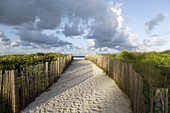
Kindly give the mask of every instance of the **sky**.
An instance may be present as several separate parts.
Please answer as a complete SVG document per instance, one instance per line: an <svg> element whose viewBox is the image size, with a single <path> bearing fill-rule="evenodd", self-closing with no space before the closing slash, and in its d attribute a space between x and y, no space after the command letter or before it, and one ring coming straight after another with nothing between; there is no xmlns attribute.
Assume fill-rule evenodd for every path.
<svg viewBox="0 0 170 113"><path fill-rule="evenodd" d="M84 55L90 53L118 53L122 50L135 51L139 52L160 51L164 51L170 49L170 6L169 8L170 1L168 0L97 0L36 0L31 0L27 1L21 0L0 0L0 54L30 54L40 52L57 52L66 54L71 53L74 55Z"/></svg>

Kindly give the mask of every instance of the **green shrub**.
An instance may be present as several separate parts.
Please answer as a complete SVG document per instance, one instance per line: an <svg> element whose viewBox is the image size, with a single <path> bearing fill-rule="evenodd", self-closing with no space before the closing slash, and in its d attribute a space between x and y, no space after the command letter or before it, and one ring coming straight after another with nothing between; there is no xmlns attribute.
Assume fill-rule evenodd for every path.
<svg viewBox="0 0 170 113"><path fill-rule="evenodd" d="M121 53L117 54L102 54L102 55L117 59L127 63L133 64L133 67L137 73L141 75L144 79L143 84L143 91L145 102L145 111L146 113L150 112L150 84L157 87L165 87L170 88L170 50L167 50L167 51L156 53L158 52L141 53L137 52L121 51ZM170 99L170 90L169 92L169 101ZM168 106L169 112L170 110L170 106ZM167 104L170 105L170 102Z"/></svg>
<svg viewBox="0 0 170 113"><path fill-rule="evenodd" d="M133 64L133 66L136 72L142 76L149 81L152 85L164 87L169 87L170 85L170 50L168 50L166 51L158 53L156 52L142 53L138 52L120 51L122 52L118 54L102 54L103 56L107 56L113 58L115 58L124 62L128 63Z"/></svg>
<svg viewBox="0 0 170 113"><path fill-rule="evenodd" d="M29 65L34 65L46 62L49 62L56 61L58 58L66 56L66 55L58 53L39 53L35 54L21 55L6 55L0 56L0 70L7 70L20 69L24 67L31 66Z"/></svg>
<svg viewBox="0 0 170 113"><path fill-rule="evenodd" d="M166 51L160 53L165 54L166 54L170 55L170 50L166 50Z"/></svg>

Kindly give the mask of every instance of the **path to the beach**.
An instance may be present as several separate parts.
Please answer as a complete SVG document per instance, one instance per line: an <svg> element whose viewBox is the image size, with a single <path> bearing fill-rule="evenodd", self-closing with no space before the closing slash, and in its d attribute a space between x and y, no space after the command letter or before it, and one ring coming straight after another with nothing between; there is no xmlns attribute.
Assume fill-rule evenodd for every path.
<svg viewBox="0 0 170 113"><path fill-rule="evenodd" d="M130 102L128 98L118 87L114 81L110 78L100 69L94 64L89 61L87 61L83 59L75 59L72 63L70 67L65 71L55 84L53 84L51 88L45 92L35 99L35 101L33 102L22 111L20 112L27 113L42 113L46 112L63 113L131 113L130 104Z"/></svg>

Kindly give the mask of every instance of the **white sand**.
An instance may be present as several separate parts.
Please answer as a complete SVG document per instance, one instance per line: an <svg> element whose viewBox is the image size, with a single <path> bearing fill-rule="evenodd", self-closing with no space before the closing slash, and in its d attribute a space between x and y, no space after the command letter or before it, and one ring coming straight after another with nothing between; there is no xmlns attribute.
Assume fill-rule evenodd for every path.
<svg viewBox="0 0 170 113"><path fill-rule="evenodd" d="M45 92L35 99L35 101L30 104L27 108L22 111L24 113L36 113L52 112L57 113L131 113L130 104L130 102L128 98L118 87L112 79L105 75L105 73L95 65L89 61L84 60L80 59L75 59L72 63L72 64L64 73L54 85L50 88L51 90L47 92Z"/></svg>

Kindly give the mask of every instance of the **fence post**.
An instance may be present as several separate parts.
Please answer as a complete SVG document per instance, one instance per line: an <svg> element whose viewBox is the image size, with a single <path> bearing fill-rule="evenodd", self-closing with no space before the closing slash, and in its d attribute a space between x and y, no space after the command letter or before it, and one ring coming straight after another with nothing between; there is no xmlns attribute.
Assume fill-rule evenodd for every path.
<svg viewBox="0 0 170 113"><path fill-rule="evenodd" d="M0 70L0 97L1 95L1 90L2 78L2 70Z"/></svg>
<svg viewBox="0 0 170 113"><path fill-rule="evenodd" d="M11 79L12 93L12 112L14 113L18 113L19 111L19 101L18 86L18 72L16 70L12 70L11 73Z"/></svg>
<svg viewBox="0 0 170 113"><path fill-rule="evenodd" d="M153 113L153 98L154 98L153 94L153 90L154 90L152 86L150 84L150 113Z"/></svg>
<svg viewBox="0 0 170 113"><path fill-rule="evenodd" d="M60 67L61 69L60 61L61 61L59 57L58 59L58 75L60 78Z"/></svg>
<svg viewBox="0 0 170 113"><path fill-rule="evenodd" d="M46 88L49 86L48 81L48 62L46 62L45 65L45 74L46 78L45 76L46 80L46 86L45 84Z"/></svg>
<svg viewBox="0 0 170 113"><path fill-rule="evenodd" d="M110 58L108 57L107 56L108 60L108 67L107 68L108 76L110 76L110 71L109 73L110 69L109 71L110 62Z"/></svg>
<svg viewBox="0 0 170 113"><path fill-rule="evenodd" d="M165 113L168 113L168 88L166 88L165 91L165 97L164 102L165 100L164 104L165 102L164 110L165 108Z"/></svg>

